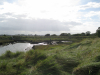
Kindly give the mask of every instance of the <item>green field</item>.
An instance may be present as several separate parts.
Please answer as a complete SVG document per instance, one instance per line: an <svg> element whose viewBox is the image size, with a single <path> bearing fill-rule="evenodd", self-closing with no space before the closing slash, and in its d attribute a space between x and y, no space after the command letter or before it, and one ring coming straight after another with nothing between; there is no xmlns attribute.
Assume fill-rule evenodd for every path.
<svg viewBox="0 0 100 75"><path fill-rule="evenodd" d="M8 51L0 57L0 75L100 75L100 38L91 38L87 39L89 38L85 39L80 42L74 43L70 45L63 44L57 45L38 46L35 47L35 50L30 50L26 52L19 52L13 53L9 51Z"/></svg>

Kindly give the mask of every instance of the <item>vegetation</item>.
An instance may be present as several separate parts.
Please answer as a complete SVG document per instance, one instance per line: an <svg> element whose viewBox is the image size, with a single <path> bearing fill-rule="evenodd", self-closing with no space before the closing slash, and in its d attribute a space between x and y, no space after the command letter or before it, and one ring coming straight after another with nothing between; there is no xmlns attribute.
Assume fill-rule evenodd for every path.
<svg viewBox="0 0 100 75"><path fill-rule="evenodd" d="M100 37L100 28L99 26L96 32L97 36Z"/></svg>
<svg viewBox="0 0 100 75"><path fill-rule="evenodd" d="M0 57L0 75L100 75L100 38L91 38L87 39L89 38L85 39L80 42L74 43L70 45L63 44L57 45L38 46L35 47L35 50L30 50L26 52L20 52L12 53L11 51L7 51L6 53L1 56Z"/></svg>
<svg viewBox="0 0 100 75"><path fill-rule="evenodd" d="M81 40L85 38L94 38L98 36L99 38L100 36L100 27L99 27L96 32L97 33L94 33L90 34L90 31L85 32L87 33L81 32L83 33L72 34L72 35L69 33L62 33L59 35L54 34L50 35L51 34L45 34L44 36L40 36L35 34L34 36L32 35L15 35L11 36L10 34L10 36L3 34L5 35L0 36L0 45L2 45L8 43L12 43L17 41L21 42L26 41L31 43L42 42L51 41L49 40L58 41L71 41L76 42Z"/></svg>
<svg viewBox="0 0 100 75"><path fill-rule="evenodd" d="M4 36L0 36L0 45L3 45L7 43L11 43L15 41L11 39L13 38L10 36L2 35Z"/></svg>
<svg viewBox="0 0 100 75"><path fill-rule="evenodd" d="M45 36L50 36L50 34L46 34Z"/></svg>
<svg viewBox="0 0 100 75"><path fill-rule="evenodd" d="M75 34L71 35L70 33L61 33L60 36L55 35L57 34L49 35L51 34L47 34L44 36L37 36L39 35L31 36L13 36L8 36L6 35L0 36L0 45L11 42L13 42L16 40L23 41L36 42L40 42L53 40L58 41L56 40L63 41L72 41L72 43L61 43L57 45L38 46L35 46L35 50L30 50L26 52L19 52L13 53L10 51L6 51L6 53L0 56L0 75L100 75L100 38L97 38L97 36L100 37L100 27L99 27L96 32L97 33L90 34L90 31L85 32L87 33L82 32L81 34Z"/></svg>

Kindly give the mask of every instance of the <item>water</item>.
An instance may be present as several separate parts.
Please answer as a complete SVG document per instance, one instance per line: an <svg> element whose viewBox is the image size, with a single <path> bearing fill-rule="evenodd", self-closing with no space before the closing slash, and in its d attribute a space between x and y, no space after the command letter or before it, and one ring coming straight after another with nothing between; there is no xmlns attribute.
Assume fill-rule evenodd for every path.
<svg viewBox="0 0 100 75"><path fill-rule="evenodd" d="M7 51L8 50L12 51L10 52L22 51L26 51L32 49L33 46L36 45L48 45L44 43L33 44L27 43L16 43L14 44L10 44L6 46L0 46L0 55L1 55Z"/></svg>

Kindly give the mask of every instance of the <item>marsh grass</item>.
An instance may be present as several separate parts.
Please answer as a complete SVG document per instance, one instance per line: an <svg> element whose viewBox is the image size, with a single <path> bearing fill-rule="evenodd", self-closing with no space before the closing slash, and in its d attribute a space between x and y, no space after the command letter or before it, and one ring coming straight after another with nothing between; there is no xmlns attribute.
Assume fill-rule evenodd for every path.
<svg viewBox="0 0 100 75"><path fill-rule="evenodd" d="M20 52L12 53L11 51L7 51L6 53L1 56L0 57L0 75L100 75L100 38L90 39L90 38L88 39L84 39L83 41L71 44L71 45L62 44L58 45L53 45L41 46L37 46L36 45L35 50L30 50L26 52Z"/></svg>

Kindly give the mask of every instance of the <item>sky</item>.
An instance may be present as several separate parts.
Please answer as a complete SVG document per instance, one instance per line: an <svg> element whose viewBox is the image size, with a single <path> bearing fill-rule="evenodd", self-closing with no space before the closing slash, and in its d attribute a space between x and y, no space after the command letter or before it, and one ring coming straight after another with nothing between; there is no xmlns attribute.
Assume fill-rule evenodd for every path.
<svg viewBox="0 0 100 75"><path fill-rule="evenodd" d="M80 33L90 31L91 33L95 33L98 28L99 26L100 28L100 0L0 0L0 34L12 34L10 35L18 34L31 34L36 35L34 34L43 35L50 33L48 34L56 34L58 35L62 33L69 33L73 34Z"/></svg>

